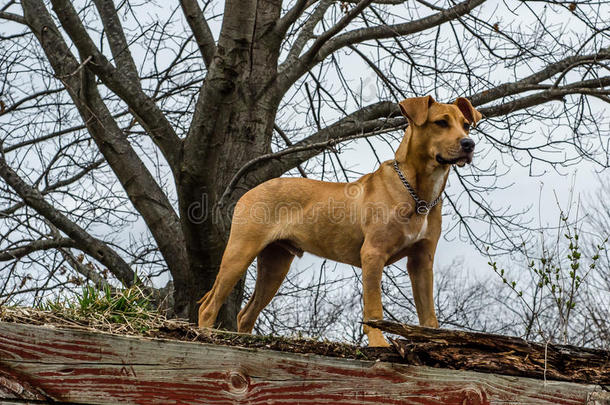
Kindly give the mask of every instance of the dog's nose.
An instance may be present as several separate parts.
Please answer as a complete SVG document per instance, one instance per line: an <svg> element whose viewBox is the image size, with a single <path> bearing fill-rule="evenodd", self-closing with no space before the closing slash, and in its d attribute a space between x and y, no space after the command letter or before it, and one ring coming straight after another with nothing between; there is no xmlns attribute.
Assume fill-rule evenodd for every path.
<svg viewBox="0 0 610 405"><path fill-rule="evenodd" d="M463 150L464 151L468 153L473 151L475 146L475 142L470 138L464 138L460 140L460 144Z"/></svg>

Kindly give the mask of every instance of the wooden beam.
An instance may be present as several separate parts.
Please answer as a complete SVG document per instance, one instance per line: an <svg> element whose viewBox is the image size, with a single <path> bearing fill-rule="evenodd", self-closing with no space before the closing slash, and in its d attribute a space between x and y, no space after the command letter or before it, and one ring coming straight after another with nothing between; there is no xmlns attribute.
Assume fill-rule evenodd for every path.
<svg viewBox="0 0 610 405"><path fill-rule="evenodd" d="M555 344L541 344L510 336L421 327L382 320L365 322L371 326L405 338L392 340L393 344L407 363L419 365L437 365L445 368L469 370L551 380L592 383L610 386L610 351Z"/></svg>
<svg viewBox="0 0 610 405"><path fill-rule="evenodd" d="M416 404L423 405L535 404L594 405L589 401L592 393L603 391L599 386L513 377L484 373L352 359L333 358L309 354L300 354L170 340L115 335L79 329L57 328L0 322L0 370L12 376L19 376L44 397L64 403L93 404L252 404L330 404L343 405ZM22 398L17 390L0 390L0 399L18 402Z"/></svg>
<svg viewBox="0 0 610 405"><path fill-rule="evenodd" d="M42 392L30 384L27 376L21 375L15 370L0 367L0 398L3 399L11 398L31 401L31 403L41 402L43 403L47 403L47 396ZM3 404L8 403L4 399L1 403Z"/></svg>

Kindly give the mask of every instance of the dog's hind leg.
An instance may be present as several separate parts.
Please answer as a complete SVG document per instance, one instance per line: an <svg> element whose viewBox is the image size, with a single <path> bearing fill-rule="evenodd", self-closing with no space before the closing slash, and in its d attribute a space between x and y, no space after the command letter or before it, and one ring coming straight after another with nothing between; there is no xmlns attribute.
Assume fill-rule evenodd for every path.
<svg viewBox="0 0 610 405"><path fill-rule="evenodd" d="M218 274L211 290L199 301L200 305L199 310L198 323L199 327L213 327L220 308L234 287L243 275L258 253L261 247L248 241L244 241L239 239L236 239L230 238L224 253Z"/></svg>
<svg viewBox="0 0 610 405"><path fill-rule="evenodd" d="M257 277L254 291L246 306L241 310L238 316L238 332L251 333L256 320L261 312L269 303L277 292L287 273L294 256L291 252L276 243L272 243L263 249L257 257Z"/></svg>
<svg viewBox="0 0 610 405"><path fill-rule="evenodd" d="M276 293L284 279L289 269L291 263L294 257L292 253L275 243L269 245L258 254L257 259L257 277L254 291L246 306L241 310L238 316L238 328L239 332L251 332L257 318L260 313L269 303Z"/></svg>

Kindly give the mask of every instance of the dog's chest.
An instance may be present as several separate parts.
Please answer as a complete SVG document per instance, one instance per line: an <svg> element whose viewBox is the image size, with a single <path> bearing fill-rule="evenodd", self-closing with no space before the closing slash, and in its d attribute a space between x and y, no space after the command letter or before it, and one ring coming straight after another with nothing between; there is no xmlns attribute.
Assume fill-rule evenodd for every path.
<svg viewBox="0 0 610 405"><path fill-rule="evenodd" d="M425 238L428 228L428 216L419 215L415 214L409 222L404 228L403 232L404 240L402 248L405 248Z"/></svg>
<svg viewBox="0 0 610 405"><path fill-rule="evenodd" d="M427 216L418 216L416 221L411 222L403 227L402 243L398 243L386 264L387 265L394 263L407 255L410 250L410 247L415 243L425 238L428 230L428 220Z"/></svg>

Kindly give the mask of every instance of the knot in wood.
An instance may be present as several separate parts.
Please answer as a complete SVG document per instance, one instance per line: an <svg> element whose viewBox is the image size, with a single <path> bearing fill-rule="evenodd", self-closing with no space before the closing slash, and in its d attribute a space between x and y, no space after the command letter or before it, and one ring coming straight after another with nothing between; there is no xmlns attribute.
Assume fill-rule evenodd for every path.
<svg viewBox="0 0 610 405"><path fill-rule="evenodd" d="M236 371L229 372L229 388L231 392L238 393L244 393L248 391L249 385L249 381L247 377L240 372Z"/></svg>
<svg viewBox="0 0 610 405"><path fill-rule="evenodd" d="M463 398L462 405L484 405L488 404L485 393L476 387L468 387L463 390Z"/></svg>

